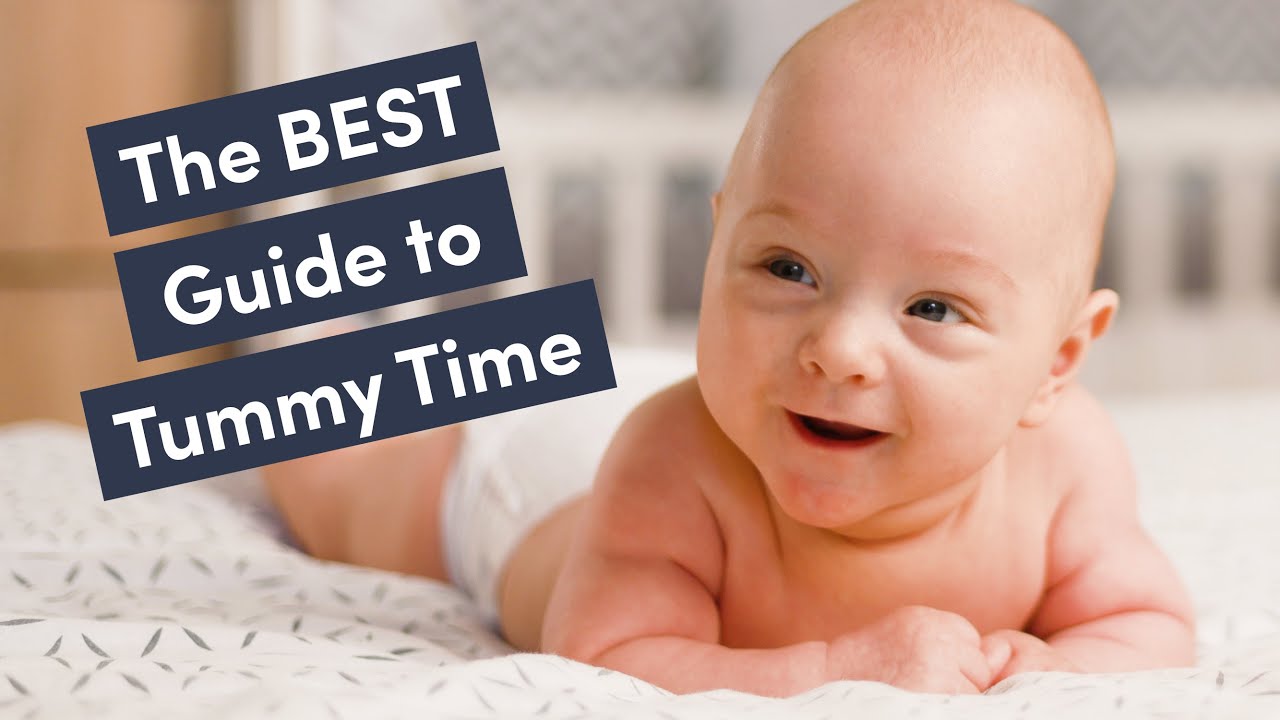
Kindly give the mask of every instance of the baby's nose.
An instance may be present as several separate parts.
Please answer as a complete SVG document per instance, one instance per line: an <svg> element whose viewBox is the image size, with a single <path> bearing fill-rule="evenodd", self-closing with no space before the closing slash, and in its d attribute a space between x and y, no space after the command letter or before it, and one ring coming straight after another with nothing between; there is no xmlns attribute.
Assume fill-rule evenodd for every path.
<svg viewBox="0 0 1280 720"><path fill-rule="evenodd" d="M835 383L851 382L861 385L875 385L883 379L885 372L885 359L875 332L867 322L860 322L850 313L840 313L834 315L815 329L801 345L799 360L807 372L823 376Z"/></svg>

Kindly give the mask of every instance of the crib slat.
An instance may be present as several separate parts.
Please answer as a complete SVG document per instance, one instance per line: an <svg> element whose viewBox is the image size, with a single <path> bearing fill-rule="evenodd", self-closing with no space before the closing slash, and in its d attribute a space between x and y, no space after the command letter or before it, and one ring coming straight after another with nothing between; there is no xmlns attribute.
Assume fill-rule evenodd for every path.
<svg viewBox="0 0 1280 720"><path fill-rule="evenodd" d="M249 50L259 55L269 66L268 71L252 79L256 85L264 85L288 82L321 74L330 70L332 61L326 40L330 20L324 3L311 4L304 0L281 0L273 6L255 9L253 20L272 23L276 29L288 29L277 33L279 40L270 46L263 35L256 36L257 45ZM317 208L330 203L332 194L328 188L301 195L281 199L244 210L249 221ZM317 331L309 326L285 329L269 335L245 340L244 346L250 353L314 338Z"/></svg>
<svg viewBox="0 0 1280 720"><path fill-rule="evenodd" d="M282 36L276 48L277 82L289 82L318 75L331 70L332 58L329 50L330 20L327 3L311 3L306 0L279 0L277 22L279 27L291 29ZM292 213L324 206L331 202L331 192L325 189L276 201L272 206L275 214Z"/></svg>
<svg viewBox="0 0 1280 720"><path fill-rule="evenodd" d="M1256 311L1267 301L1269 260L1267 252L1271 217L1269 176L1266 167L1246 158L1226 158L1217 166L1217 187L1214 224L1217 256L1215 265L1219 270L1217 304L1224 310Z"/></svg>
<svg viewBox="0 0 1280 720"><path fill-rule="evenodd" d="M1174 295L1175 260L1174 193L1170 166L1153 158L1145 158L1140 162L1124 168L1122 192L1117 195L1119 235L1117 251L1120 262L1121 285L1126 314L1141 315L1166 313L1178 299Z"/></svg>
<svg viewBox="0 0 1280 720"><path fill-rule="evenodd" d="M1155 339L1163 336L1177 317L1174 277L1175 270L1174 186L1170 178L1170 166L1160 159L1149 156L1122 158L1121 190L1116 195L1116 253L1121 301L1117 330L1101 344L1106 351L1095 358L1092 376L1105 379L1105 386L1141 390L1160 384L1167 364Z"/></svg>
<svg viewBox="0 0 1280 720"><path fill-rule="evenodd" d="M604 302L610 337L626 342L643 342L654 336L660 323L660 281L658 270L661 257L662 180L661 167L650 154L620 159L611 166L609 229L606 251L606 285L597 289L608 298Z"/></svg>
<svg viewBox="0 0 1280 720"><path fill-rule="evenodd" d="M550 172L542 166L546 161L533 155L515 155L506 151L506 169L511 197L528 275L524 278L512 280L501 284L501 296L529 292L546 287L551 283L551 203L552 178Z"/></svg>

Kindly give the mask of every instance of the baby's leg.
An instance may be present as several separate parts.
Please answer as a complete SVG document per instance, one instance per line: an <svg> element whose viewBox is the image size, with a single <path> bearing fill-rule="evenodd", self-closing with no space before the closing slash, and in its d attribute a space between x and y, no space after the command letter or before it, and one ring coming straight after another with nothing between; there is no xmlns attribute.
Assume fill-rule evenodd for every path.
<svg viewBox="0 0 1280 720"><path fill-rule="evenodd" d="M448 580L443 559L439 526L441 490L458 448L462 425L452 425L315 455L269 466L263 469L270 494L302 548L319 558Z"/></svg>
<svg viewBox="0 0 1280 720"><path fill-rule="evenodd" d="M587 496L582 495L557 509L535 527L517 544L499 576L498 606L501 629L508 642L519 650L536 652L541 649L541 632L546 608L565 556L567 548Z"/></svg>

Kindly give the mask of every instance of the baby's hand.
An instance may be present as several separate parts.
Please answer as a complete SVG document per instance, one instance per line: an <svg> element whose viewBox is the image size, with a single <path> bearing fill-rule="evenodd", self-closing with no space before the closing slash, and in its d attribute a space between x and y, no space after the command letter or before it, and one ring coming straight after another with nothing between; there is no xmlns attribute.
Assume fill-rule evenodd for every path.
<svg viewBox="0 0 1280 720"><path fill-rule="evenodd" d="M872 624L838 637L829 643L827 661L829 680L858 679L879 681L912 691L954 694L981 692L992 684L995 671L1006 665L1007 653L990 659L985 654L981 636L971 623L959 615L922 606L908 606L895 611ZM997 645L992 647L998 652L1006 652Z"/></svg>
<svg viewBox="0 0 1280 720"><path fill-rule="evenodd" d="M1024 672L1049 671L1080 672L1079 668L1060 652L1042 640L1030 634L1013 630L999 630L988 634L981 639L981 647L986 656L993 659L1004 657L1009 658L1002 667L993 662L993 674L989 685L998 683L1008 677Z"/></svg>

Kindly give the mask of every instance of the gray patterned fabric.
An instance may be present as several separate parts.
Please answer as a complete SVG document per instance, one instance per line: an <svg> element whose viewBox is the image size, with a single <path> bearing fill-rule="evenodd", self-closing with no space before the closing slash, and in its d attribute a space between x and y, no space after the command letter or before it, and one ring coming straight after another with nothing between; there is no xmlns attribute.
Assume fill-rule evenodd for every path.
<svg viewBox="0 0 1280 720"><path fill-rule="evenodd" d="M30 424L0 428L0 718L245 718L272 715L313 718L789 717L962 718L1067 717L1280 718L1280 572L1273 554L1280 545L1280 485L1271 444L1261 442L1280 424L1280 397L1217 404L1145 405L1122 415L1122 426L1136 442L1141 468L1160 475L1162 491L1145 506L1152 526L1192 583L1202 620L1200 668L1104 676L1041 674L1014 677L981 697L918 696L875 683L841 681L783 701L724 691L677 697L625 675L546 655L516 654L484 629L467 599L446 585L423 579L316 561L282 543L263 513L200 482L104 503L97 487L89 444L82 431L56 425ZM1226 419L1217 435L1203 429ZM1186 455L1193 436L1201 448Z"/></svg>
<svg viewBox="0 0 1280 720"><path fill-rule="evenodd" d="M542 0L532 3L521 0L470 0L458 6L471 36L478 41L487 84L496 88L575 90L667 90L710 86L719 67L726 10L721 0Z"/></svg>
<svg viewBox="0 0 1280 720"><path fill-rule="evenodd" d="M1268 0L1038 0L1031 4L1043 10L1077 42L1102 85L1150 88L1169 88L1280 87L1280 3Z"/></svg>
<svg viewBox="0 0 1280 720"><path fill-rule="evenodd" d="M712 90L722 85L725 59L735 8L724 0L539 0L470 0L457 6L464 25L478 42L487 84L496 90L495 103L501 102L501 89L560 92L571 108L575 92L653 92L669 94ZM696 317L701 287L701 270L710 238L709 198L715 189L711 177L669 177L663 182L663 233L660 243L664 283L661 289L661 306L666 317ZM557 282L593 277L607 285L608 278L603 256L607 238L608 193L605 172L589 169L556 173L551 179L552 275Z"/></svg>

